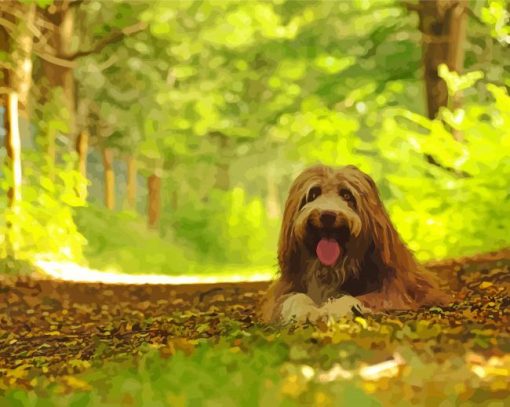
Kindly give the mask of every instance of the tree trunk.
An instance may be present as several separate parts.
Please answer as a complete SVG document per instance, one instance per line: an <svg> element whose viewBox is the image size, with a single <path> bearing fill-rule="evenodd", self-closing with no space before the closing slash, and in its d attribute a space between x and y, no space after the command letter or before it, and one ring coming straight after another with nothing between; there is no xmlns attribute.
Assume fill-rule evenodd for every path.
<svg viewBox="0 0 510 407"><path fill-rule="evenodd" d="M221 161L216 164L216 177L214 187L224 191L226 191L230 188L230 184L229 165L226 161L222 156L220 159Z"/></svg>
<svg viewBox="0 0 510 407"><path fill-rule="evenodd" d="M137 166L136 159L130 155L127 159L127 200L128 208L132 210L136 211L136 202L137 180Z"/></svg>
<svg viewBox="0 0 510 407"><path fill-rule="evenodd" d="M13 208L21 199L21 185L22 181L21 162L21 146L19 130L18 115L18 95L14 92L9 92L6 97L6 100L4 116L4 128L6 132L5 137L5 145L7 152L7 157L8 167L10 171L9 189L7 194L8 198L8 207Z"/></svg>
<svg viewBox="0 0 510 407"><path fill-rule="evenodd" d="M74 28L74 9L70 7L71 1L67 0L62 0L55 2L42 11L42 15L46 21L53 25L51 29L45 31L44 33L48 39L47 43L53 50L56 55L65 55L70 54ZM42 104L48 102L47 97L53 89L61 88L63 93L63 101L69 113L69 132L71 136L76 133L75 123L76 109L76 97L74 75L74 71L71 64L67 66L60 65L49 61L45 59L41 59L42 68L48 87L46 94L42 98Z"/></svg>
<svg viewBox="0 0 510 407"><path fill-rule="evenodd" d="M87 177L87 170L86 172L87 165L88 143L89 136L87 131L83 130L79 134L77 138L76 147L76 151L78 155L78 169L81 175L85 178Z"/></svg>
<svg viewBox="0 0 510 407"><path fill-rule="evenodd" d="M0 86L4 91L0 93L0 99L3 107L7 106L7 99L8 91L11 90L10 83L10 70L7 63L3 63L0 67L1 76L0 81ZM11 50L9 33L3 24L0 24L0 52L6 56L10 54ZM0 17L8 22L12 22L14 24L12 16L6 13L0 12Z"/></svg>
<svg viewBox="0 0 510 407"><path fill-rule="evenodd" d="M7 193L7 203L11 216L17 216L19 212L19 203L21 199L22 176L21 157L21 145L19 123L19 106L26 114L28 102L28 94L31 86L33 34L30 30L30 25L34 24L35 14L35 3L27 5L19 2L10 2L3 6L8 10L0 15L6 23L13 26L11 33L1 24L0 29L0 49L7 57L7 61L3 61L1 72L2 76L0 85L4 90L1 101L4 107L4 118L5 144L7 155L7 164L9 171L9 187ZM15 258L15 250L14 239L16 224L15 218L9 217L6 222L6 231L5 238L7 259L9 259L8 266ZM24 16L22 20L16 17L14 11ZM9 34L17 39L12 42Z"/></svg>
<svg viewBox="0 0 510 407"><path fill-rule="evenodd" d="M18 93L19 110L26 115L28 114L28 97L31 85L32 71L32 60L33 32L28 28L34 24L36 12L36 7L35 3L26 5L13 2L10 5L23 15L23 20L16 21L16 33L15 31L16 41L11 46L12 51L10 56L13 66L9 79L11 89Z"/></svg>
<svg viewBox="0 0 510 407"><path fill-rule="evenodd" d="M213 132L208 135L216 146L217 150L216 172L216 176L214 184L214 187L221 190L226 191L230 188L230 163L233 145L232 144L232 139L220 132Z"/></svg>
<svg viewBox="0 0 510 407"><path fill-rule="evenodd" d="M113 157L112 150L108 148L103 148L102 153L104 172L104 192L105 206L112 211L115 207L115 182L113 164Z"/></svg>
<svg viewBox="0 0 510 407"><path fill-rule="evenodd" d="M88 142L89 136L87 131L83 130L79 134L76 141L76 151L78 155L78 170L82 177L86 180L87 178L87 162L88 146ZM80 198L85 199L87 195L87 187L85 182L78 194Z"/></svg>
<svg viewBox="0 0 510 407"><path fill-rule="evenodd" d="M467 18L467 0L420 0L418 8L420 20L420 30L422 34L422 60L424 68L424 77L426 90L428 117L432 119L436 117L441 107L448 106L448 92L446 84L438 75L438 66L445 63L450 70L460 73L463 67L464 57L464 47Z"/></svg>
<svg viewBox="0 0 510 407"><path fill-rule="evenodd" d="M156 228L160 218L161 204L161 178L158 174L153 174L148 177L148 224L149 228Z"/></svg>

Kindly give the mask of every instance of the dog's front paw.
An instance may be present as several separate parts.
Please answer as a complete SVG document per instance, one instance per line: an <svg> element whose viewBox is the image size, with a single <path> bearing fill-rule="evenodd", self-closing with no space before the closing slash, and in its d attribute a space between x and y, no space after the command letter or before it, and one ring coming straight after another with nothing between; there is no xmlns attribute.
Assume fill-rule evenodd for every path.
<svg viewBox="0 0 510 407"><path fill-rule="evenodd" d="M315 322L323 317L323 312L321 308L317 307L314 301L308 296L301 293L291 295L283 302L281 312L281 318L284 323L293 322L304 322L308 321Z"/></svg>
<svg viewBox="0 0 510 407"><path fill-rule="evenodd" d="M324 314L331 318L336 319L349 315L361 316L366 313L370 313L370 309L366 308L359 300L349 295L345 295L341 297L336 299L328 300L321 308Z"/></svg>

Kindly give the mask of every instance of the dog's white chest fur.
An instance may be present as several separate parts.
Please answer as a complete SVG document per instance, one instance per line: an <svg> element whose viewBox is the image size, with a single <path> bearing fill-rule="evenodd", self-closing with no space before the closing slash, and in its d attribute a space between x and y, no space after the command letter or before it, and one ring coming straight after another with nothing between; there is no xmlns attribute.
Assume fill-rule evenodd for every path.
<svg viewBox="0 0 510 407"><path fill-rule="evenodd" d="M337 299L329 300L319 306L307 295L302 293L298 293L289 296L282 304L281 317L284 322L306 322L307 320L313 322L323 319L336 319L353 314L353 307L362 313L370 311L364 307L359 300L349 295L345 295Z"/></svg>

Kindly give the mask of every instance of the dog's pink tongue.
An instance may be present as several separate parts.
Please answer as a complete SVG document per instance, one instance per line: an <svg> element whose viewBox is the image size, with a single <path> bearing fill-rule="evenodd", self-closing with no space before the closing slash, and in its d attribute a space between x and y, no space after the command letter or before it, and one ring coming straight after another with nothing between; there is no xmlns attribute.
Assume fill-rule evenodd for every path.
<svg viewBox="0 0 510 407"><path fill-rule="evenodd" d="M317 245L316 249L316 253L319 260L323 265L330 266L335 264L341 253L341 249L337 241L333 239L322 238Z"/></svg>

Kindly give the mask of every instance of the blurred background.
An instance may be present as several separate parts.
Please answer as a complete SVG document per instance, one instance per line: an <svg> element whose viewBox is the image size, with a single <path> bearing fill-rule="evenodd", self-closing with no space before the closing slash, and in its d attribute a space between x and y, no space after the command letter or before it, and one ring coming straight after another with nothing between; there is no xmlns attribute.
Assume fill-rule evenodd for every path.
<svg viewBox="0 0 510 407"><path fill-rule="evenodd" d="M28 0L0 2L1 134L0 212L0 270L18 272L37 262L71 262L95 269L130 273L183 275L210 274L270 275L275 271L277 239L285 197L293 177L306 166L320 162L336 166L355 164L374 178L397 229L421 261L494 250L510 244L510 51L509 4L502 0L453 0L407 1L385 0L319 1L164 1Z"/></svg>

